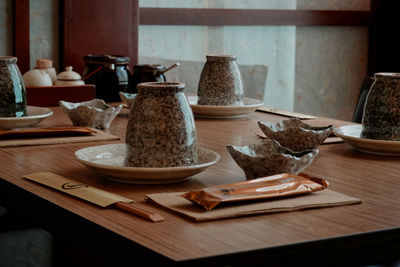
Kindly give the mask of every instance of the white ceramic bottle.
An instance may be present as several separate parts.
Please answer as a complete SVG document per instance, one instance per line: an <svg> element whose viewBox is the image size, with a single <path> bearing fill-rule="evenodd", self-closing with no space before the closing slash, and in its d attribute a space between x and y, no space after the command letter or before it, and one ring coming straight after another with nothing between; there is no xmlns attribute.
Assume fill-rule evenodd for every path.
<svg viewBox="0 0 400 267"><path fill-rule="evenodd" d="M56 72L54 68L52 66L52 61L48 59L37 59L36 63L37 63L36 67L24 73L23 78L24 82L27 87L35 87L50 86L54 85L54 84L56 77Z"/></svg>
<svg viewBox="0 0 400 267"><path fill-rule="evenodd" d="M37 59L35 69L39 69L46 72L50 77L52 81L53 85L54 85L57 78L57 74L55 68L54 69L52 60L48 59Z"/></svg>

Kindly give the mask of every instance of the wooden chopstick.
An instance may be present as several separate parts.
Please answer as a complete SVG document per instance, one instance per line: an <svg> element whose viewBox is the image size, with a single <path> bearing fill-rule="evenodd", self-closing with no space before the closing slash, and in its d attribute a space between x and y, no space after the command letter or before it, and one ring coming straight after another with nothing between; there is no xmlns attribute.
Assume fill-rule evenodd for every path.
<svg viewBox="0 0 400 267"><path fill-rule="evenodd" d="M114 205L118 208L128 212L136 215L153 222L160 222L166 220L161 215L151 212L139 207L132 202L130 203L122 202L118 202Z"/></svg>

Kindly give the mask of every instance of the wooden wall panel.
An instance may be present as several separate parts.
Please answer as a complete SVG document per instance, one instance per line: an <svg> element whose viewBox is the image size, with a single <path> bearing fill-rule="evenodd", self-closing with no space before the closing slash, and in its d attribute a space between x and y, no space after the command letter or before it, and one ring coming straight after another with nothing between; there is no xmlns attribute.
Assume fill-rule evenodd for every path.
<svg viewBox="0 0 400 267"><path fill-rule="evenodd" d="M87 0L83 1L77 0L64 0L62 8L63 15L63 19L62 62L63 66L72 65L77 72L81 73L85 64L82 58L87 54L108 54L130 56L132 65L137 63L138 43L138 24L139 20L138 7L138 0Z"/></svg>

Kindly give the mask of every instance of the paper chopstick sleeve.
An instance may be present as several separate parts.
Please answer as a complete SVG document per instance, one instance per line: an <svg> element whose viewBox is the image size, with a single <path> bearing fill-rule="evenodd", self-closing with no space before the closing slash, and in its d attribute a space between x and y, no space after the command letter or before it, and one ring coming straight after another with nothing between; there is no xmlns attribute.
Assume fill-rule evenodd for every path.
<svg viewBox="0 0 400 267"><path fill-rule="evenodd" d="M303 174L299 175L285 173L276 175L269 176L232 184L222 185L214 187L205 188L201 190L188 192L181 196L201 206L207 210L211 210L221 203L228 202L255 200L288 196L308 193L322 190L328 187L328 182L322 178L312 177Z"/></svg>

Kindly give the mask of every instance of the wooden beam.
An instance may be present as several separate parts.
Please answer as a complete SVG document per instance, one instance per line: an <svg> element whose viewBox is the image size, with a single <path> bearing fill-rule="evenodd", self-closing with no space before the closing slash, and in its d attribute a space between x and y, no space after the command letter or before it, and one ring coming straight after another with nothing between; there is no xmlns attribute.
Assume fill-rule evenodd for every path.
<svg viewBox="0 0 400 267"><path fill-rule="evenodd" d="M144 25L194 25L217 26L254 26L258 25L271 26L368 26L373 23L375 16L375 11L342 11L320 10L267 10L245 9L203 9L181 8L139 8L140 16L139 24Z"/></svg>
<svg viewBox="0 0 400 267"><path fill-rule="evenodd" d="M18 59L17 64L22 74L30 69L30 15L29 0L13 0L13 31L14 35L13 46L13 53Z"/></svg>

